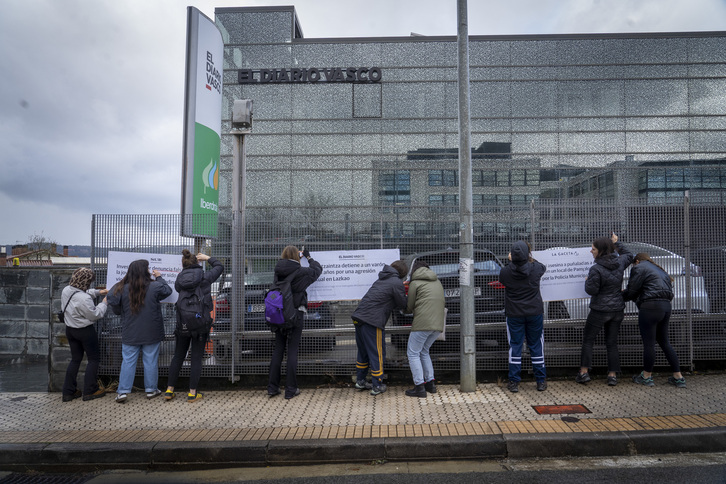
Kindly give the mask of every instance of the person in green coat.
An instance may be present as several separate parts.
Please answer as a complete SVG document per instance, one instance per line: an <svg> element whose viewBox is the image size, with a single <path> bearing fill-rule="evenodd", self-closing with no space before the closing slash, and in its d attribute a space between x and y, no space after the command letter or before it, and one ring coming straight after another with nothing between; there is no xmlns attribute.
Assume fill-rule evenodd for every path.
<svg viewBox="0 0 726 484"><path fill-rule="evenodd" d="M434 273L424 261L415 261L412 268L408 294L407 313L413 313L413 320L407 346L407 355L414 382L414 388L405 392L406 396L426 398L427 393L436 393L433 367L429 352L431 346L443 330L445 322L445 301L444 290L435 272Z"/></svg>

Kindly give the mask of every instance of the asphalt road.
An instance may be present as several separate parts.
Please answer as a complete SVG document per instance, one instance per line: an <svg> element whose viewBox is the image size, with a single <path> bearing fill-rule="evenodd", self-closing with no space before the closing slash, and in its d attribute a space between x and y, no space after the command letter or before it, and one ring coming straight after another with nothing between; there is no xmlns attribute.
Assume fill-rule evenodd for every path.
<svg viewBox="0 0 726 484"><path fill-rule="evenodd" d="M242 482L292 484L300 483L323 484L357 483L366 484L412 483L425 482L429 484L469 484L476 482L499 484L518 483L586 484L590 483L641 482L705 484L726 483L726 453L713 454L690 454L604 458L547 459L419 462L374 462L362 464L348 464L278 467L218 469L178 472L155 472L120 470L89 474L22 474L0 473L0 483L13 482L33 483L50 482L103 484L144 482L149 483L227 483Z"/></svg>

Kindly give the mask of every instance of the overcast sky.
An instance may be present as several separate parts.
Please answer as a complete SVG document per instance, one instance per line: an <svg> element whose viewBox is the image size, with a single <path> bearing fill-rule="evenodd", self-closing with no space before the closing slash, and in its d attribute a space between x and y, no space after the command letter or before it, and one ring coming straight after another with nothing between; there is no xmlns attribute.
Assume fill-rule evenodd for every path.
<svg viewBox="0 0 726 484"><path fill-rule="evenodd" d="M172 0L2 0L0 14L0 245L22 243L39 234L62 245L91 244L91 214L121 213L148 214L179 213L180 199L186 6L191 4L213 19L215 7L295 5L305 38L429 35L456 35L456 0L286 0L280 1ZM699 31L726 30L726 0L469 0L469 35L568 33Z"/></svg>

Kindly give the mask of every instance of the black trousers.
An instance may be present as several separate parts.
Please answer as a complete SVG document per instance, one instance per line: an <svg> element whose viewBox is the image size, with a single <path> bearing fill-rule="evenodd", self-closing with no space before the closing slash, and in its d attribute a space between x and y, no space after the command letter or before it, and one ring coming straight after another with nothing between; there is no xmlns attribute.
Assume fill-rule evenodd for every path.
<svg viewBox="0 0 726 484"><path fill-rule="evenodd" d="M671 368L672 372L680 372L679 360L675 351L669 342L668 329L669 321L671 313L671 305L669 301L647 301L642 303L639 309L639 313L638 320L640 332L643 342L643 350L644 370L647 372L652 372L655 364L655 343L657 342L663 351L668 362Z"/></svg>
<svg viewBox="0 0 726 484"><path fill-rule="evenodd" d="M278 391L280 387L282 362L287 350L286 380L285 385L285 397L293 397L298 387L297 380L298 355L303 328L303 313L298 311L298 317L293 328L287 332L275 331L275 340L273 353L269 369L269 374L268 393L274 393Z"/></svg>
<svg viewBox="0 0 726 484"><path fill-rule="evenodd" d="M77 389L77 376L84 354L87 354L88 361L85 373L84 382L82 393L85 395L90 395L98 391L97 377L100 360L100 353L97 334L93 324L82 328L73 328L66 326L66 334L69 343L71 354L71 360L67 368L62 391L63 395L73 395Z"/></svg>
<svg viewBox="0 0 726 484"><path fill-rule="evenodd" d="M175 388L179 373L191 343L191 364L189 382L189 389L197 390L201 374L202 359L204 354L204 350L207 339L206 335L201 339L198 337L194 337L187 335L176 335L175 350L169 369L169 373L167 385Z"/></svg>
<svg viewBox="0 0 726 484"><path fill-rule="evenodd" d="M590 369L592 366L592 358L594 342L601 330L605 329L605 341L607 352L607 358L608 372L620 373L619 353L617 343L620 326L624 318L624 311L608 312L597 311L591 309L588 315L584 329L582 349L581 350L581 367Z"/></svg>

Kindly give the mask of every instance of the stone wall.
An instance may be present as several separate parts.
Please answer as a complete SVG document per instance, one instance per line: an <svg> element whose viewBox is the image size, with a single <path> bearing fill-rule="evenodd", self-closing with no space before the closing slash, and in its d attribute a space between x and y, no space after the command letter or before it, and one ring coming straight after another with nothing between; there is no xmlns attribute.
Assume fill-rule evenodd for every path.
<svg viewBox="0 0 726 484"><path fill-rule="evenodd" d="M0 272L0 347L0 356L20 358L48 358L49 370L49 391L59 391L62 386L65 370L70 359L70 352L65 334L65 326L58 321L56 314L61 308L60 303L61 291L68 283L74 268L59 267L18 268L1 267ZM83 365L78 376L82 378Z"/></svg>

